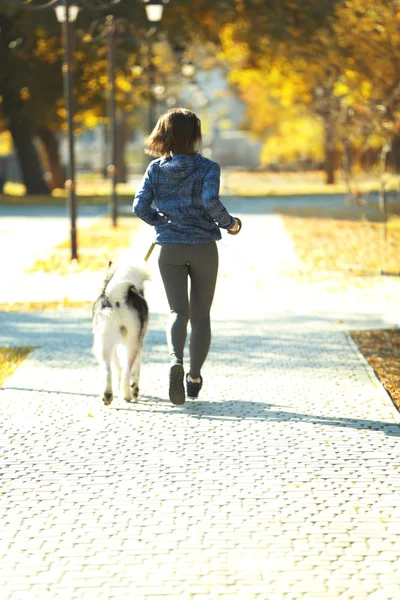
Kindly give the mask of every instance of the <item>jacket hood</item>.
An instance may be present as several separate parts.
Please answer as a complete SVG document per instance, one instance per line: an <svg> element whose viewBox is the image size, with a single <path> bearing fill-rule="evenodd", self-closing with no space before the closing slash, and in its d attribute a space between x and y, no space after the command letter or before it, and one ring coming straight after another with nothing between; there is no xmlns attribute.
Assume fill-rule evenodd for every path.
<svg viewBox="0 0 400 600"><path fill-rule="evenodd" d="M171 156L163 159L160 164L162 171L170 177L179 181L186 179L188 177L198 169L202 160L202 156L197 153L193 155L183 155L185 154Z"/></svg>

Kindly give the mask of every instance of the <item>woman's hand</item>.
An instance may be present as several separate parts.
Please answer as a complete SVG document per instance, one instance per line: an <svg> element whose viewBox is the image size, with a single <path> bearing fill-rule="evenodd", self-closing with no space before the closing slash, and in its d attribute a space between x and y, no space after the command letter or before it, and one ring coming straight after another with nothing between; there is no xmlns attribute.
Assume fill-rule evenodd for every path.
<svg viewBox="0 0 400 600"><path fill-rule="evenodd" d="M229 229L228 229L227 233L231 235L236 235L240 232L242 227L242 223L240 219L238 218L233 217L234 219L234 225Z"/></svg>
<svg viewBox="0 0 400 600"><path fill-rule="evenodd" d="M235 233L239 231L240 227L240 225L238 219L235 218L234 220L234 224L228 231Z"/></svg>

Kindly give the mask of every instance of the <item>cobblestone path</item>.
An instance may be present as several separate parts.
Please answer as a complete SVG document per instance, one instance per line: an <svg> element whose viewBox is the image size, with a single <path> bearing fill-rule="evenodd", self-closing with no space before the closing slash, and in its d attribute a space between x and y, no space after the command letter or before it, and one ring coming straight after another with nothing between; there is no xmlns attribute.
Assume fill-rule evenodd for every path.
<svg viewBox="0 0 400 600"><path fill-rule="evenodd" d="M243 215L243 238L228 239L221 249L221 275L214 308L213 345L204 373L205 387L200 399L178 408L169 403L166 386L165 303L157 277L148 287L152 315L142 374L140 402L130 406L118 400L105 409L98 398L98 371L91 353L90 313L86 311L0 315L0 343L33 344L38 348L0 390L1 412L1 598L5 600L105 599L270 600L345 599L394 600L400 597L399 420L391 403L344 330L379 320L385 309L371 299L358 312L355 299L338 302L325 290L303 289L281 273L297 261L278 216Z"/></svg>

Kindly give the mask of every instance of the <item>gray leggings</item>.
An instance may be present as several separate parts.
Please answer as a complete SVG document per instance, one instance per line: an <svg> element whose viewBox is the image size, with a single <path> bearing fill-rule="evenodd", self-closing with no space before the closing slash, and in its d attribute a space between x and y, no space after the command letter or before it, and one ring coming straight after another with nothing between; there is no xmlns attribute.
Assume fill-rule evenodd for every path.
<svg viewBox="0 0 400 600"><path fill-rule="evenodd" d="M183 361L184 348L187 334L187 327L189 319L191 323L191 334L189 350L190 354L190 374L192 378L198 378L209 350L211 340L210 311L214 295L218 268L218 252L215 242L196 244L184 244L174 243L162 245L159 257L159 266L171 312L167 327L167 340L171 357ZM191 281L190 302L188 296L188 275Z"/></svg>

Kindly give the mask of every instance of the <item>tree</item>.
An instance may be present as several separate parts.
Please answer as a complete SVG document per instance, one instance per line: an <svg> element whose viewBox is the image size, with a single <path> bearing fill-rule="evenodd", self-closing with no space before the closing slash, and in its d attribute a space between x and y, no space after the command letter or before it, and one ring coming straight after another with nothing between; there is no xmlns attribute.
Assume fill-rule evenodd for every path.
<svg viewBox="0 0 400 600"><path fill-rule="evenodd" d="M0 108L6 127L10 131L19 160L24 183L29 194L40 194L48 192L48 187L44 179L37 151L33 141L34 127L25 108L24 91L25 86L21 74L19 61L13 50L20 40L19 30L22 21L8 10L0 13L0 91L1 103Z"/></svg>
<svg viewBox="0 0 400 600"><path fill-rule="evenodd" d="M306 47L296 39L295 30L287 40L278 40L265 36L259 42L259 48L255 54L248 40L248 21L241 21L224 27L221 36L222 52L230 67L229 79L237 88L248 107L248 122L253 132L259 137L266 140L262 157L267 163L271 160L270 152L273 147L277 149L276 159L287 161L305 158L320 161L323 148L328 183L333 183L334 177L336 136L335 131L340 109L338 100L332 92L336 79L339 75L339 59L335 56L336 46L328 27L314 32ZM282 139L289 133L293 137L282 144ZM318 55L318 63L312 58Z"/></svg>
<svg viewBox="0 0 400 600"><path fill-rule="evenodd" d="M66 112L64 101L62 73L61 68L63 57L60 30L53 9L32 12L11 8L7 2L0 0L0 46L1 50L0 67L0 95L3 101L0 107L0 113L6 128L11 130L27 193L43 193L49 191L43 175L33 137L37 136L43 144L52 178L52 187L63 186L64 175L59 156L58 143L58 132L64 129ZM74 55L74 92L76 133L106 121L107 74L107 60L105 44L93 45L85 44L78 35ZM138 49L132 50L132 42L129 46L122 44L117 55L117 102L124 105L132 105L132 100L127 100L126 85L129 75L128 66ZM135 21L140 25L146 22L143 3L135 0L121 13L131 18L136 10L139 16L135 14ZM84 31L89 29L95 15L89 11L83 11L78 24ZM121 9L118 5L114 12L120 15ZM102 19L101 12L98 17Z"/></svg>

